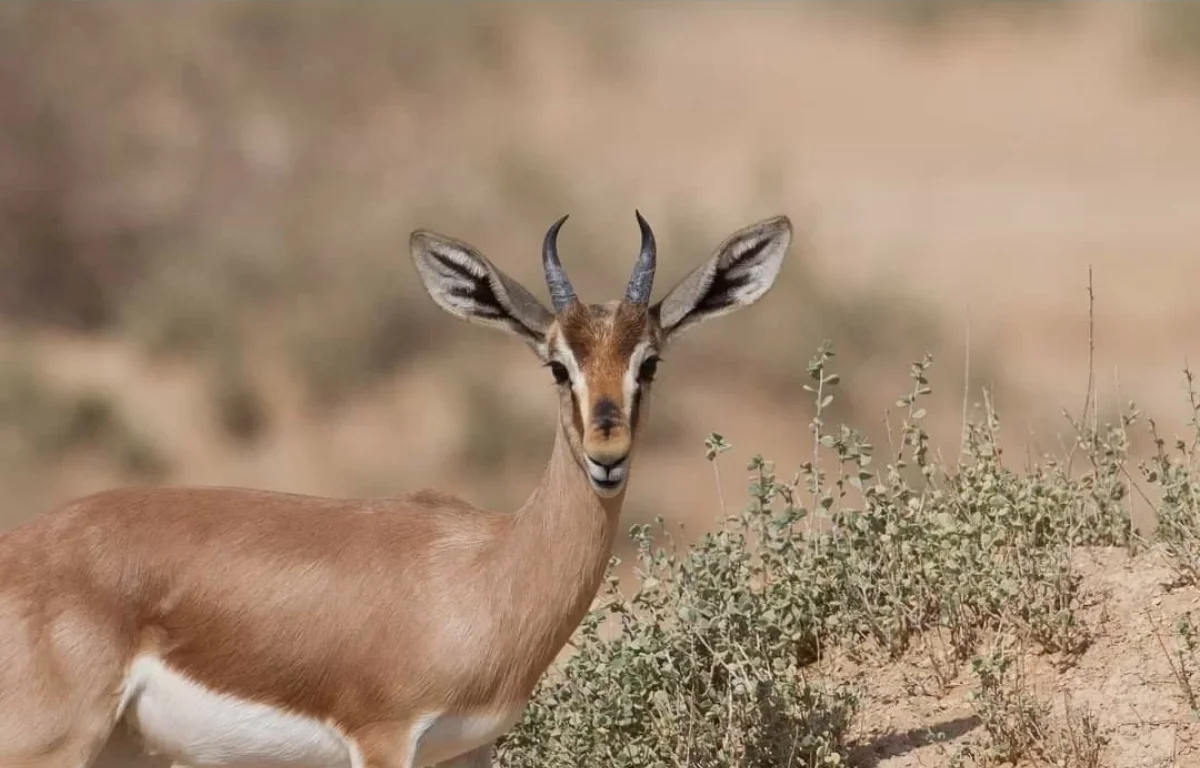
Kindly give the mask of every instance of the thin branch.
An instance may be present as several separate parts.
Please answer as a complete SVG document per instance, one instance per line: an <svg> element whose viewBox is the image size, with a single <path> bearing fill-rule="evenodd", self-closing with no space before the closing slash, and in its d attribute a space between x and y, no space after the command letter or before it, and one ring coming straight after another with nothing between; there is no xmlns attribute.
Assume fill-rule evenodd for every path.
<svg viewBox="0 0 1200 768"><path fill-rule="evenodd" d="M970 313L968 305L964 322L964 373L960 440L960 446L959 461L965 453L968 439L968 420L970 381Z"/></svg>
<svg viewBox="0 0 1200 768"><path fill-rule="evenodd" d="M1089 264L1087 289L1088 297L1088 376L1084 402L1076 430L1078 439L1081 426L1087 425L1089 410L1094 410L1093 396L1095 385L1095 339L1094 310L1095 298L1093 280L1093 269ZM1073 447L1068 456L1067 471L1067 477L1071 476L1076 449ZM1093 430L1095 427L1095 418L1093 414ZM1076 439L1076 448L1079 443Z"/></svg>

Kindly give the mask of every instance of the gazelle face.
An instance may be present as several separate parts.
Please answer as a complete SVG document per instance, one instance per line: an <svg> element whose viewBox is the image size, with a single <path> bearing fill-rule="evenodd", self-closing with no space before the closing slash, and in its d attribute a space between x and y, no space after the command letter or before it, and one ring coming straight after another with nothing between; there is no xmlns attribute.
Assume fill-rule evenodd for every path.
<svg viewBox="0 0 1200 768"><path fill-rule="evenodd" d="M560 391L560 412L563 426L594 490L601 495L613 495L623 489L627 478L634 440L640 420L645 416L646 401L659 359L663 336L644 305L623 301L597 305L573 304L560 315L547 334L547 364Z"/></svg>
<svg viewBox="0 0 1200 768"><path fill-rule="evenodd" d="M560 397L560 423L576 459L596 495L612 497L624 491L639 425L645 418L650 387L663 349L684 331L702 321L757 302L774 283L791 237L791 222L781 215L735 232L656 304L649 303L656 266L656 241L648 223L638 214L642 245L623 299L602 304L585 304L578 299L557 253L557 234L566 216L551 226L543 241L542 261L553 310L548 309L520 284L505 274L470 245L423 230L413 232L410 247L418 272L435 303L458 317L505 330L522 338L551 372Z"/></svg>

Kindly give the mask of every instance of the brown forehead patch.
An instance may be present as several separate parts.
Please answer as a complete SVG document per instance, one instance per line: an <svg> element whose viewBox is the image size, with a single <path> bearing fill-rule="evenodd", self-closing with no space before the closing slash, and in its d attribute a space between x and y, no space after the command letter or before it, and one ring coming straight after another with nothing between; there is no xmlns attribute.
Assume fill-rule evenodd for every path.
<svg viewBox="0 0 1200 768"><path fill-rule="evenodd" d="M623 360L631 356L638 343L644 338L648 320L648 309L643 305L622 302L606 305L585 305L577 303L567 309L559 318L560 333L581 367L586 366L588 359L598 354L618 357Z"/></svg>

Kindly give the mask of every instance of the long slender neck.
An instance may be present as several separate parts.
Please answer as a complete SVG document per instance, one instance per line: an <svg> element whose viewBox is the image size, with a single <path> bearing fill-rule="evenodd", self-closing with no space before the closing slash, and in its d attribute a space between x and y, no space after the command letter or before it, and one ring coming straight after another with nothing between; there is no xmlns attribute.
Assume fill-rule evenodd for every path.
<svg viewBox="0 0 1200 768"><path fill-rule="evenodd" d="M510 533L517 538L510 550L523 560L512 564L512 573L519 573L521 582L512 585L520 609L515 628L523 637L532 651L530 661L535 664L548 664L567 641L589 608L601 584L611 554L625 490L610 499L596 496L572 453L569 439L560 424L552 454L541 483L518 512Z"/></svg>

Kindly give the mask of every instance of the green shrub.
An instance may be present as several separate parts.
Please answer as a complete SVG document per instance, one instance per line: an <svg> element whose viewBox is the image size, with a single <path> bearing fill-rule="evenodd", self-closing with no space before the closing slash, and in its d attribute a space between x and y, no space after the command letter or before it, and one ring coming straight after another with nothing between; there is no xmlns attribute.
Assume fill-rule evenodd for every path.
<svg viewBox="0 0 1200 768"><path fill-rule="evenodd" d="M828 431L824 420L840 378L828 369L834 353L825 343L807 366L816 414L810 425L815 454L791 480L780 480L771 463L758 456L751 461L747 504L682 551L666 536L656 543L649 525L633 527L640 563L632 596L624 596L614 575L573 641L573 654L541 683L522 723L501 744L500 759L506 766L760 766L836 764L846 758L858 693L844 685L821 677L815 664L834 645L854 654L902 655L919 634L933 630L950 636L953 662L961 663L977 653L983 635L1002 628L1045 650L1071 658L1086 648L1089 635L1079 616L1079 581L1070 557L1073 546L1128 544L1130 533L1127 499L1125 426L1079 437L1092 466L1076 475L1062 462L1047 461L1020 474L1005 467L998 441L999 419L991 405L964 432L962 455L952 466L936 456L922 424L931 358L911 366L912 390L897 402L904 414L892 460L874 473L874 446L859 432L845 426ZM706 444L712 462L730 446L715 433Z"/></svg>
<svg viewBox="0 0 1200 768"><path fill-rule="evenodd" d="M1196 393L1194 373L1188 368L1185 372L1191 416L1189 424L1192 433L1190 438L1175 438L1172 450L1168 450L1166 439L1160 435L1157 425L1152 419L1149 424L1155 447L1155 455L1142 465L1143 477L1162 494L1158 506L1156 537L1176 568L1182 583L1196 583L1200 577L1200 466L1197 462L1200 445L1200 398Z"/></svg>

